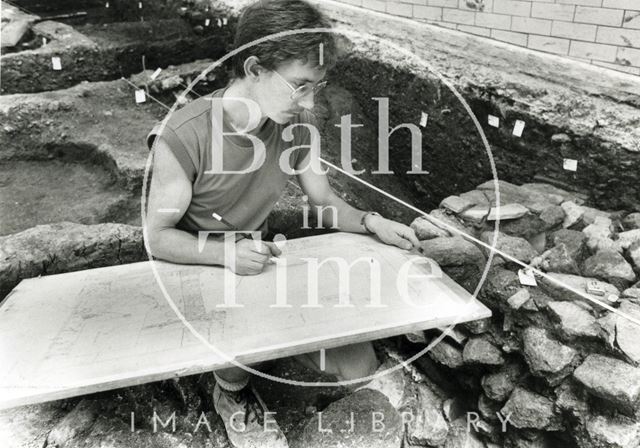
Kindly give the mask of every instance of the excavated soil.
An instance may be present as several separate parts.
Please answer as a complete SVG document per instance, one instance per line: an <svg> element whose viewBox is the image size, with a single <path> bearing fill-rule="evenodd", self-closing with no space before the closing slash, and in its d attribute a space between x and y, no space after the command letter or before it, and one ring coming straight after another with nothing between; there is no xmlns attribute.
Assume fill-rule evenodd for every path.
<svg viewBox="0 0 640 448"><path fill-rule="evenodd" d="M85 224L93 224L101 222L115 222L139 225L141 216L135 211L139 200L116 185L110 173L100 166L51 160L52 161L15 161L0 163L0 208L3 212L0 216L0 235L16 233L40 224L46 224L64 221L70 221Z"/></svg>

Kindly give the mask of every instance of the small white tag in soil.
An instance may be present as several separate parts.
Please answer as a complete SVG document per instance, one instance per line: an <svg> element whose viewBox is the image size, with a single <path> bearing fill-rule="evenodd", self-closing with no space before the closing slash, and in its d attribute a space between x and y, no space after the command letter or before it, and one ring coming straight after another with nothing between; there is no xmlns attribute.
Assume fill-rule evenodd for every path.
<svg viewBox="0 0 640 448"><path fill-rule="evenodd" d="M499 126L499 118L495 116L491 115L488 115L488 123L490 126L498 128Z"/></svg>
<svg viewBox="0 0 640 448"><path fill-rule="evenodd" d="M428 114L422 112L420 123L421 128L422 127L426 127L428 120Z"/></svg>
<svg viewBox="0 0 640 448"><path fill-rule="evenodd" d="M109 2L106 2L105 7L108 8L109 8Z"/></svg>
<svg viewBox="0 0 640 448"><path fill-rule="evenodd" d="M52 64L53 70L62 70L61 63L61 61L59 57L52 57Z"/></svg>
<svg viewBox="0 0 640 448"><path fill-rule="evenodd" d="M221 19L218 19L217 21L217 25L218 27L222 27L222 23Z"/></svg>
<svg viewBox="0 0 640 448"><path fill-rule="evenodd" d="M138 8L141 9L142 9L142 2L138 2Z"/></svg>
<svg viewBox="0 0 640 448"><path fill-rule="evenodd" d="M537 284L533 271L532 271L528 269L519 269L518 274L519 280L522 285L529 286L537 286Z"/></svg>
<svg viewBox="0 0 640 448"><path fill-rule="evenodd" d="M161 72L162 70L161 68L157 68L154 72L150 77L151 80L155 80Z"/></svg>
<svg viewBox="0 0 640 448"><path fill-rule="evenodd" d="M513 129L513 135L518 136L516 137L521 137L522 135L523 130L525 126L525 122L521 120L516 120L516 122Z"/></svg>
<svg viewBox="0 0 640 448"><path fill-rule="evenodd" d="M571 159L564 159L563 162L563 167L565 170L572 171L577 171L577 160Z"/></svg>
<svg viewBox="0 0 640 448"><path fill-rule="evenodd" d="M135 97L136 103L143 103L147 100L146 99L145 91L141 89L135 91Z"/></svg>
<svg viewBox="0 0 640 448"><path fill-rule="evenodd" d="M228 18L226 17L225 16L222 20L223 25L227 25L228 21Z"/></svg>
<svg viewBox="0 0 640 448"><path fill-rule="evenodd" d="M209 26L210 24L210 20L208 17L205 21L204 27L205 26Z"/></svg>

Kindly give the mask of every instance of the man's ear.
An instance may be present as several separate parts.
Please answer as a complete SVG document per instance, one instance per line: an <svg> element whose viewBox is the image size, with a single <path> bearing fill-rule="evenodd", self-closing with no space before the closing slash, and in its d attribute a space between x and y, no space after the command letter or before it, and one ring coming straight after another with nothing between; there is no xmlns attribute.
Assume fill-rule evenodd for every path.
<svg viewBox="0 0 640 448"><path fill-rule="evenodd" d="M249 79L254 81L258 80L260 73L265 69L259 63L259 59L255 56L250 56L245 60L244 65L245 76Z"/></svg>

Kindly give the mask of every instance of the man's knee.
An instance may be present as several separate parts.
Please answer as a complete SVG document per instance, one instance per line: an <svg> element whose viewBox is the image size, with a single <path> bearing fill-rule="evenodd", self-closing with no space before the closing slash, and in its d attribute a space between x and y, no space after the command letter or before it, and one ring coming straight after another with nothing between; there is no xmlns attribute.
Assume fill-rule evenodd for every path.
<svg viewBox="0 0 640 448"><path fill-rule="evenodd" d="M222 379L229 382L238 382L246 380L249 376L249 373L245 370L239 367L228 367L230 368L220 369L215 371L215 374Z"/></svg>
<svg viewBox="0 0 640 448"><path fill-rule="evenodd" d="M355 380L373 375L376 371L379 365L376 355L370 342L354 344L334 349L336 352L332 353L332 357L337 366L339 380L347 381L350 380Z"/></svg>

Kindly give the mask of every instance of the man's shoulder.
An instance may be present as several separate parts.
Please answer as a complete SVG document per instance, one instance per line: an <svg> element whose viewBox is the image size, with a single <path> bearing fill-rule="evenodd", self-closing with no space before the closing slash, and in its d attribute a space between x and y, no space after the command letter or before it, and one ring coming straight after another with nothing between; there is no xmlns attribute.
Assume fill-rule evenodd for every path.
<svg viewBox="0 0 640 448"><path fill-rule="evenodd" d="M170 141L175 145L177 140L181 142L193 141L199 139L204 135L210 120L210 110L211 102L208 95L197 99L172 112L169 117L160 122L157 122L147 136L147 146L151 149L155 140L156 136L161 136Z"/></svg>
<svg viewBox="0 0 640 448"><path fill-rule="evenodd" d="M199 98L174 111L167 122L167 125L176 131L178 130L186 124L194 124L207 123L209 118L211 103L209 96Z"/></svg>

